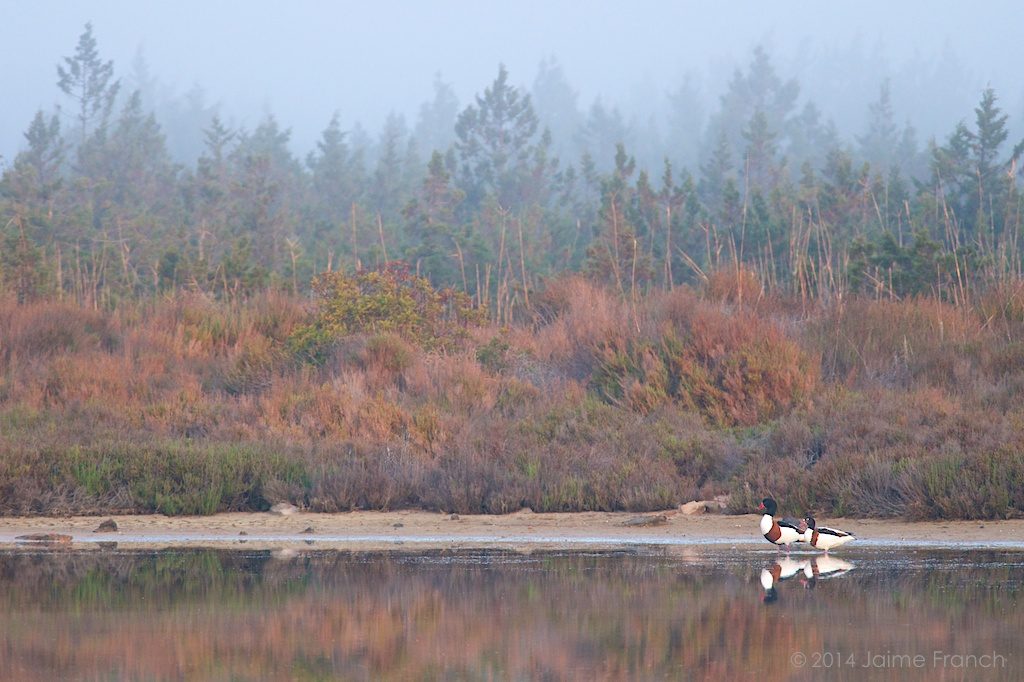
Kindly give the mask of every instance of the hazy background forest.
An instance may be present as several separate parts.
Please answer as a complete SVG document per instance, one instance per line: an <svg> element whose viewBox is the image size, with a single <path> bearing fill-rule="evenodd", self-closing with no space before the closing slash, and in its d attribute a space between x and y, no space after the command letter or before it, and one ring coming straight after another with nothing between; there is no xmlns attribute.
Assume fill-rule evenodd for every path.
<svg viewBox="0 0 1024 682"><path fill-rule="evenodd" d="M25 59L55 34L22 51L7 77L18 105L4 110L0 202L0 489L4 512L152 510L175 513L261 507L282 498L319 510L412 505L463 511L662 508L700 496L729 493L736 512L770 491L801 511L921 517L1006 517L1024 512L1024 415L1017 400L1024 381L1020 158L1023 105L1012 62L992 53L997 40L977 41L966 9L894 10L889 28L832 41L823 31L780 44L759 29L738 51L703 63L693 52L722 19L695 15L677 25L696 36L665 65L650 41L631 51L649 22L627 21L576 81L554 48L521 72L522 50L483 65L472 35L455 55L478 80L470 87L430 71L414 84L414 69L452 59L452 44L425 29L417 59L377 43L358 65L322 63L316 87L283 51L274 69L256 57L221 101L197 84L184 89L151 66L146 44L122 63L107 52L105 31L123 36L133 20L87 23L35 65ZM354 17L326 17L305 37L289 15L271 29L249 17L232 24L232 40L306 52L326 25ZM206 27L180 53L176 76L229 58L224 45L210 46ZM253 74L307 84L304 91L264 95ZM917 44L884 46L881 37L920 21ZM345 76L354 70L352 93L371 75L377 89L361 98L346 96ZM14 7L12 26L32 36L34 12ZM578 65L585 52L569 41L564 49ZM377 119L354 122L346 106ZM817 31L822 17L793 20ZM734 34L748 37L756 11ZM211 81L231 72L210 66ZM545 22L526 31L549 36ZM440 17L465 7L443 4Z"/></svg>

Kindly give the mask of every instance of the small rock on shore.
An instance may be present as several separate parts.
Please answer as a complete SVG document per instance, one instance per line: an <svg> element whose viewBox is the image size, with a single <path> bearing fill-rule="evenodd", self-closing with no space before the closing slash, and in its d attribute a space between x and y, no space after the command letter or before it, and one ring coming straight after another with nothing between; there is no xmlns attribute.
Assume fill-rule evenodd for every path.
<svg viewBox="0 0 1024 682"><path fill-rule="evenodd" d="M298 508L294 505L282 502L274 505L270 508L270 513L281 516L289 516L299 512Z"/></svg>

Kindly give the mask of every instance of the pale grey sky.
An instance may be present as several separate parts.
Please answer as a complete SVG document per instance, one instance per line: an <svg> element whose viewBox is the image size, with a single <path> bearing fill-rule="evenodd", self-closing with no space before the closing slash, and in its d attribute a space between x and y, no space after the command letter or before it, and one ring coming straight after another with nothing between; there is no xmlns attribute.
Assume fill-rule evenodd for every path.
<svg viewBox="0 0 1024 682"><path fill-rule="evenodd" d="M893 92L898 115L922 118L921 128L951 129L957 118L969 117L978 93L988 83L996 87L1004 107L1015 117L1024 112L1024 85L1019 48L1024 4L1002 0L974 3L932 1L709 2L636 0L522 0L498 3L467 0L288 1L0 0L0 152L9 163L34 112L61 103L54 70L61 57L71 54L85 23L92 20L102 56L114 60L119 75L128 77L134 55L141 48L153 75L181 92L198 83L228 118L252 127L268 110L292 130L297 152L308 149L336 109L347 127L357 120L373 134L391 110L402 113L412 126L419 104L431 97L434 73L453 84L463 106L494 79L499 61L506 64L515 83L530 86L543 56L556 56L585 110L596 96L642 118L661 109L663 96L691 73L712 108L733 67L746 63L753 45L763 43L771 50L781 75L799 77L804 93L843 127L856 127L868 102L862 92L874 95L883 76L908 85ZM953 74L937 73L943 59L958 66Z"/></svg>

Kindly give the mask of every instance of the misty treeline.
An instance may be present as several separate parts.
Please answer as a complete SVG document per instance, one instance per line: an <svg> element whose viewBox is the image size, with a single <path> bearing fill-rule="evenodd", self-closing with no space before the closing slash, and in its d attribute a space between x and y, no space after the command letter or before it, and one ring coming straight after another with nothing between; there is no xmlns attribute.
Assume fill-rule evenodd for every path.
<svg viewBox="0 0 1024 682"><path fill-rule="evenodd" d="M37 113L24 134L25 144L0 180L0 286L20 299L60 298L99 308L133 297L185 289L231 300L268 287L305 293L313 276L324 271L366 269L400 259L437 286L459 289L501 322L532 306L530 298L550 275L579 271L629 297L686 283L702 283L715 271L754 272L765 290L808 299L834 300L857 292L885 299L929 294L960 303L981 286L1021 276L1021 194L1015 165L1024 147L1008 139L1007 120L992 89L979 93L978 105L943 138L920 145L912 125L896 122L889 82L881 82L862 134L844 140L813 103L802 100L799 83L778 73L764 49L755 49L748 64L734 73L706 125L696 125L692 99L678 92L663 150L636 152L627 141L640 139L615 109L597 102L585 113L556 61L545 60L530 92L514 85L505 67L468 105L460 107L452 89L438 78L413 130L398 116L389 117L375 142L360 128L344 131L337 116L328 121L314 150L301 159L291 152L288 128L269 114L253 129L231 127L192 92L171 122L194 125L204 141L194 163L178 163L144 92L153 87L143 65L135 65L134 90L102 54L89 24L71 53L56 66L60 111Z"/></svg>

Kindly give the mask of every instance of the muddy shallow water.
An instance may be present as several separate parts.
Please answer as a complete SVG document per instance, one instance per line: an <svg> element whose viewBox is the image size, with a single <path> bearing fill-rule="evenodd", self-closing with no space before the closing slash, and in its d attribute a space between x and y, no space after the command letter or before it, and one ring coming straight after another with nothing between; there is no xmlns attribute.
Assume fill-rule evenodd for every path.
<svg viewBox="0 0 1024 682"><path fill-rule="evenodd" d="M786 559L770 548L686 545L560 550L471 549L371 552L299 549L273 551L190 549L144 551L110 547L69 550L22 548L0 551L0 679L609 679L785 680L850 679L1024 680L1024 551L875 547L841 552L833 558L795 552Z"/></svg>

